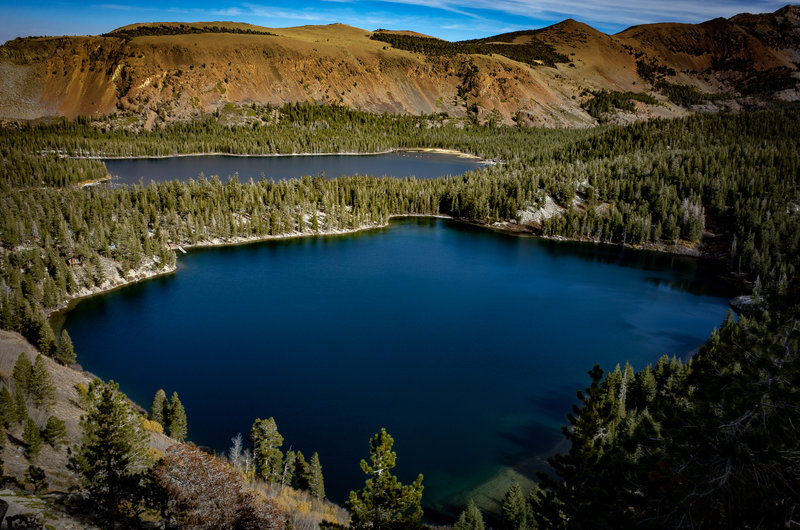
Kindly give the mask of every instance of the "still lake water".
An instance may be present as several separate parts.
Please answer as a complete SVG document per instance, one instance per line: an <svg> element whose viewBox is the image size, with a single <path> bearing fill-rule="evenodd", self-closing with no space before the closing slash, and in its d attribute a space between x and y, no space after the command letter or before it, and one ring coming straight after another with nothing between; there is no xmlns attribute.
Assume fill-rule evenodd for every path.
<svg viewBox="0 0 800 530"><path fill-rule="evenodd" d="M422 179L429 179L449 175L458 175L485 166L485 162L479 159L443 153L407 151L375 155L313 155L291 156L233 156L219 155L185 156L161 158L109 159L104 160L114 185L148 184L152 181L159 182L177 180L197 179L201 172L207 179L216 174L224 182L236 174L241 183L252 179L256 182L262 178L280 180L310 175L315 176L323 173L329 178L358 174L380 177L388 176L401 178L413 176Z"/></svg>
<svg viewBox="0 0 800 530"><path fill-rule="evenodd" d="M724 320L730 290L714 281L720 271L709 264L686 258L600 245L558 242L511 236L439 219L412 218L393 221L388 227L348 236L302 238L212 249L197 249L179 257L178 273L82 301L64 318L81 364L101 378L117 380L123 391L147 408L158 388L178 392L188 414L190 440L223 451L237 432L246 436L254 419L274 416L287 448L320 454L329 498L342 503L348 491L364 485L358 461L369 456L368 439L383 426L394 436L398 457L397 474L404 482L424 473L424 505L442 512L455 496L465 493L507 466L520 466L533 456L549 454L561 438L559 430L578 389L588 385L587 371L597 362L607 370L628 359L637 370L664 354L688 355Z"/></svg>

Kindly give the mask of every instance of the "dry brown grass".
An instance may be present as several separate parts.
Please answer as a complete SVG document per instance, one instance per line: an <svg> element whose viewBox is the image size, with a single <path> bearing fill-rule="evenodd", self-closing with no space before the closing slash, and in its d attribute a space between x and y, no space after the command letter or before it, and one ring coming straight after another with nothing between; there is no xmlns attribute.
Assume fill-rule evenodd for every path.
<svg viewBox="0 0 800 530"><path fill-rule="evenodd" d="M309 492L252 479L249 484L250 488L264 494L268 499L272 499L282 512L286 513L294 529L299 530L313 530L318 528L321 521L343 525L349 524L350 516L348 512L339 506L327 500L314 498Z"/></svg>

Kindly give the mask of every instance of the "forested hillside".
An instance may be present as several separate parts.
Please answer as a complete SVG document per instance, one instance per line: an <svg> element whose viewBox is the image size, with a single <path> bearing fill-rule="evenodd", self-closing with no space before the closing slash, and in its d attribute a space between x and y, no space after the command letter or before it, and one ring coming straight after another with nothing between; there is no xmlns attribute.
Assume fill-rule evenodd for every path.
<svg viewBox="0 0 800 530"><path fill-rule="evenodd" d="M689 253L726 262L731 277L754 290L751 314L727 322L689 364L667 359L635 375L628 366L607 374L596 367L565 432L572 449L552 462L559 480L545 479L527 499L512 491L502 517L510 527L654 526L661 527L781 526L795 520L798 468L797 331L800 228L800 109L794 106L736 114L704 115L582 130L549 130L462 124L440 116L375 115L339 107L301 104L276 108L253 105L228 109L252 117L247 125L232 125L224 113L134 134L111 119L10 125L0 130L0 244L0 327L22 333L43 353L60 359L62 352L46 316L70 299L149 275L175 270L177 246L242 242L267 238L329 233L381 225L398 215L443 215L504 230ZM123 187L77 185L106 176L102 162L78 157L215 152L231 153L368 152L401 147L447 147L496 160L496 164L460 177L426 180L353 176L334 180L312 175L288 181L226 182L216 178ZM392 444L376 436L375 447Z"/></svg>
<svg viewBox="0 0 800 530"><path fill-rule="evenodd" d="M688 364L667 357L637 373L627 364L606 373L596 365L589 373L590 386L579 394L580 406L574 409L564 433L571 445L569 452L549 459L558 480L543 476L542 488L532 493L518 520L521 527L564 528L785 528L798 524L796 491L800 483L798 430L800 381L798 330L800 287L796 279L788 290L783 288L769 304L770 310L760 310L750 316L730 317Z"/></svg>

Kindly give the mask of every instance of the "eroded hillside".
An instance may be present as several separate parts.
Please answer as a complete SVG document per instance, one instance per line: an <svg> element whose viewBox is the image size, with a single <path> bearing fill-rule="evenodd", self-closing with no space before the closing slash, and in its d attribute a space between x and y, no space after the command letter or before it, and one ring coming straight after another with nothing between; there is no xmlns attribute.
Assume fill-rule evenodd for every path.
<svg viewBox="0 0 800 530"><path fill-rule="evenodd" d="M624 120L685 114L694 106L733 107L762 99L798 99L800 48L800 6L788 6L768 15L743 15L697 24L658 24L632 27L616 35L607 35L572 19L540 30L501 35L467 43L450 43L411 32L368 31L340 24L277 29L223 22L131 25L102 36L25 38L10 41L0 48L0 118L33 119L48 116L108 115L114 112L138 118L149 126L220 109L228 103L280 105L289 102L333 103L367 111L416 114L441 113L478 120L546 126L579 126L595 123L596 115L589 115L582 106L598 91L647 92L656 97L656 103L635 102L635 109L614 118Z"/></svg>

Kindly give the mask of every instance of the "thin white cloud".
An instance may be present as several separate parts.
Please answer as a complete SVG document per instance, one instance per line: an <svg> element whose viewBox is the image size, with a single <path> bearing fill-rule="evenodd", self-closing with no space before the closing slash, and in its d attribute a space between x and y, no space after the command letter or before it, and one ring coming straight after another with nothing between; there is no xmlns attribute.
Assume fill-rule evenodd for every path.
<svg viewBox="0 0 800 530"><path fill-rule="evenodd" d="M320 21L326 18L316 10L308 9L293 9L279 8L271 6L267 6L258 4L245 3L240 5L243 11L242 15L275 19L282 19L308 21Z"/></svg>
<svg viewBox="0 0 800 530"><path fill-rule="evenodd" d="M213 9L209 11L211 13L215 15L224 16L239 16L247 14L243 10L237 7L230 7L232 8L218 9Z"/></svg>
<svg viewBox="0 0 800 530"><path fill-rule="evenodd" d="M710 1L681 0L666 2L662 0L641 0L627 5L616 0L389 0L393 3L412 5L423 5L444 10L496 12L533 19L559 19L558 15L571 17L590 22L602 22L617 25L672 21L687 22L698 22L722 16L727 17L743 12L772 12L786 4L786 0L727 1L720 2Z"/></svg>
<svg viewBox="0 0 800 530"><path fill-rule="evenodd" d="M241 4L237 6L214 8L180 8L174 7L166 9L165 12L180 14L197 18L199 21L211 17L223 17L234 18L251 22L255 19L259 19L312 22L326 20L326 17L317 10L303 9L289 9L253 4Z"/></svg>
<svg viewBox="0 0 800 530"><path fill-rule="evenodd" d="M471 8L470 1L462 2L453 2L445 0L390 0L385 3L396 3L400 4L413 5L421 7L433 8L473 18L480 18L479 16L469 11L468 8ZM484 0L477 0L482 3Z"/></svg>

